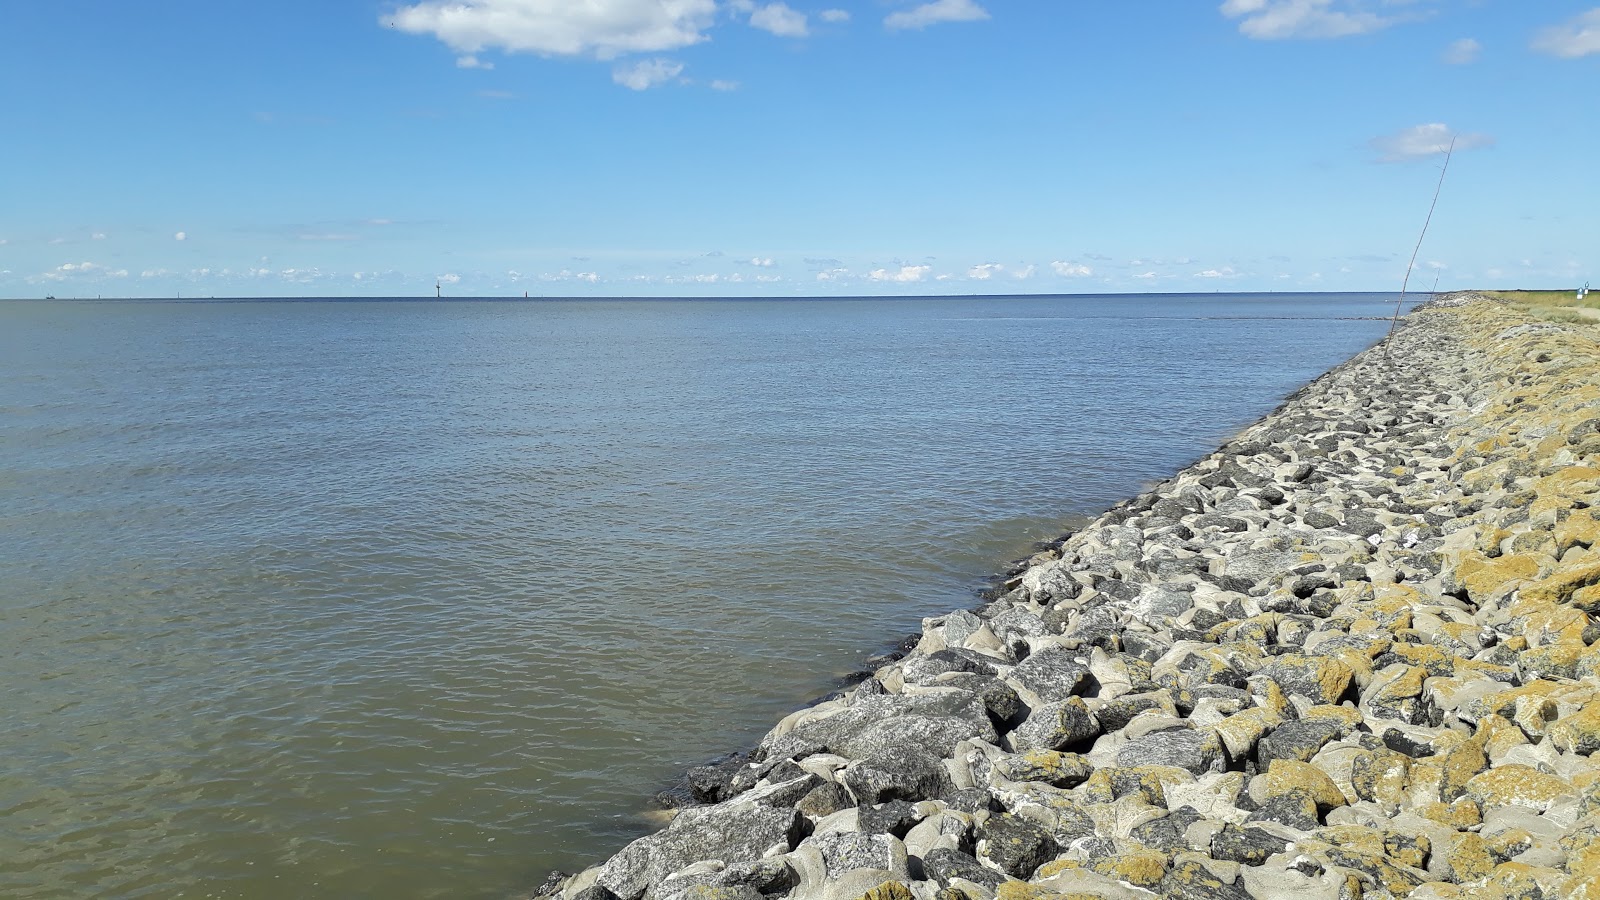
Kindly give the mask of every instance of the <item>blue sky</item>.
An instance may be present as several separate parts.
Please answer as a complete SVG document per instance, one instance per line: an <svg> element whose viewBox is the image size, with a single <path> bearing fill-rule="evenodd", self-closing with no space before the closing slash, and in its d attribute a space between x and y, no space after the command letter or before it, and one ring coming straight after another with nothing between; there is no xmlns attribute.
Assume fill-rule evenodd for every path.
<svg viewBox="0 0 1600 900"><path fill-rule="evenodd" d="M586 0L279 0L275 2L50 0L0 10L6 139L0 142L0 297L389 295L506 296L813 295L1233 290L1392 290L1399 287L1451 138L1457 146L1411 289L1575 285L1600 274L1600 5L1558 0L1010 0Z"/></svg>

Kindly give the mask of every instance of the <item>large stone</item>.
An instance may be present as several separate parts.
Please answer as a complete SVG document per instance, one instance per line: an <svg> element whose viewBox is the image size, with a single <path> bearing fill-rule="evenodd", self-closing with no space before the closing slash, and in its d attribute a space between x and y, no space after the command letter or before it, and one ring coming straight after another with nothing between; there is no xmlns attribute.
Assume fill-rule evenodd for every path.
<svg viewBox="0 0 1600 900"><path fill-rule="evenodd" d="M1227 761L1225 752L1216 733L1209 729L1176 728L1146 734L1118 748L1115 759L1118 766L1129 767L1152 766L1170 766L1185 769L1196 775L1225 770Z"/></svg>
<svg viewBox="0 0 1600 900"><path fill-rule="evenodd" d="M619 852L602 867L596 883L618 895L621 900L634 900L669 874L698 861L716 859L728 865L756 860L775 845L790 849L803 835L807 820L794 809L779 809L736 800L716 806L684 809L665 830L635 841Z"/></svg>
<svg viewBox="0 0 1600 900"><path fill-rule="evenodd" d="M1326 657L1286 654L1276 657L1256 671L1255 676L1268 679L1276 683L1289 695L1310 698L1316 705L1337 704L1351 686L1354 674L1351 669L1339 660Z"/></svg>
<svg viewBox="0 0 1600 900"><path fill-rule="evenodd" d="M1271 855L1284 851L1288 844L1287 840L1258 827L1240 827L1227 823L1212 838L1209 851L1215 859L1232 861L1252 866L1262 865Z"/></svg>
<svg viewBox="0 0 1600 900"><path fill-rule="evenodd" d="M1031 821L1009 813L1000 813L989 818L980 829L977 845L978 855L996 865L1003 871L1019 879L1029 879L1040 866L1054 858L1060 849L1050 832Z"/></svg>
<svg viewBox="0 0 1600 900"><path fill-rule="evenodd" d="M1253 900L1247 892L1237 883L1224 882L1198 861L1184 860L1176 863L1165 873L1158 887L1159 896L1166 900Z"/></svg>
<svg viewBox="0 0 1600 900"><path fill-rule="evenodd" d="M1308 763L1280 759L1274 761L1266 775L1264 795L1267 800L1288 793L1303 792L1310 796L1316 805L1318 813L1323 814L1347 804L1347 800L1334 781L1322 770Z"/></svg>
<svg viewBox="0 0 1600 900"><path fill-rule="evenodd" d="M942 797L955 789L947 768L941 758L915 744L886 745L876 753L846 769L842 781L860 805L875 805L894 800L917 801Z"/></svg>
<svg viewBox="0 0 1600 900"><path fill-rule="evenodd" d="M1262 770L1268 769L1276 759L1286 759L1309 763L1322 748L1336 737L1340 729L1339 723L1329 720L1297 720L1283 723L1257 742L1258 767Z"/></svg>
<svg viewBox="0 0 1600 900"><path fill-rule="evenodd" d="M1309 832L1318 825L1316 800L1307 792L1302 790L1280 794L1269 799L1248 815L1246 823L1275 822L1302 831Z"/></svg>
<svg viewBox="0 0 1600 900"><path fill-rule="evenodd" d="M1079 661L1080 653L1059 647L1047 647L1027 657L1011 671L1010 677L1017 685L1033 694L1043 703L1063 701L1080 692L1089 676L1087 661Z"/></svg>
<svg viewBox="0 0 1600 900"><path fill-rule="evenodd" d="M1071 788L1083 783L1094 773L1094 767L1085 756L1073 753L1064 753L1048 750L1034 750L1019 754L1002 756L992 764L996 773L1011 781L1041 782L1062 788Z"/></svg>
<svg viewBox="0 0 1600 900"><path fill-rule="evenodd" d="M952 880L960 878L994 889L1007 879L1004 874L980 863L975 857L955 849L939 848L931 851L922 858L923 869L928 879L935 881L942 887L950 887Z"/></svg>
<svg viewBox="0 0 1600 900"><path fill-rule="evenodd" d="M961 741L975 738L991 743L998 741L998 735L981 700L966 694L970 701L960 708L961 716L900 716L869 725L858 732L840 737L831 747L840 755L860 759L880 754L892 748L909 745L918 746L941 756L950 756Z"/></svg>
<svg viewBox="0 0 1600 900"><path fill-rule="evenodd" d="M1088 709L1081 698L1072 697L1062 701L1048 704L1034 710L1022 724L1009 736L1013 749L1019 752L1031 750L1062 750L1098 736L1100 730L1097 719Z"/></svg>
<svg viewBox="0 0 1600 900"><path fill-rule="evenodd" d="M857 869L871 869L889 872L896 877L906 877L908 864L905 848L899 839L889 834L879 833L832 832L811 837L806 842L807 846L815 848L821 855L828 877L832 879Z"/></svg>

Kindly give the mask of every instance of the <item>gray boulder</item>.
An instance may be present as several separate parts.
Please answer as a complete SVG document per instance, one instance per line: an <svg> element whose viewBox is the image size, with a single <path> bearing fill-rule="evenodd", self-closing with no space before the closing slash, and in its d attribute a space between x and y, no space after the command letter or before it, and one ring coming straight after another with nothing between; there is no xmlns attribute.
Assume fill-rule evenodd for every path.
<svg viewBox="0 0 1600 900"><path fill-rule="evenodd" d="M665 830L632 842L603 866L596 883L624 900L633 900L643 895L646 889L679 869L701 860L720 860L727 865L755 861L776 844L791 849L808 828L805 818L793 809L779 809L736 800L716 806L684 809Z"/></svg>
<svg viewBox="0 0 1600 900"><path fill-rule="evenodd" d="M1015 667L1010 674L1015 683L1037 695L1040 700L1047 703L1061 701L1080 693L1089 676L1088 665L1079 661L1080 653L1059 647L1047 647L1029 656Z"/></svg>
<svg viewBox="0 0 1600 900"><path fill-rule="evenodd" d="M1014 749L1019 752L1030 750L1060 750L1098 736L1100 729L1097 719L1088 709L1081 698L1073 697L1066 700L1042 706L1032 712L1028 717L1009 737Z"/></svg>
<svg viewBox="0 0 1600 900"><path fill-rule="evenodd" d="M859 805L876 805L895 800L917 801L939 798L955 790L948 772L941 758L915 744L886 745L876 753L846 769L842 780Z"/></svg>
<svg viewBox="0 0 1600 900"><path fill-rule="evenodd" d="M1226 755L1220 740L1214 731L1207 729L1189 729L1180 728L1154 732L1141 736L1117 749L1116 765L1127 767L1156 765L1180 767L1198 775L1216 771L1223 771L1226 767Z"/></svg>

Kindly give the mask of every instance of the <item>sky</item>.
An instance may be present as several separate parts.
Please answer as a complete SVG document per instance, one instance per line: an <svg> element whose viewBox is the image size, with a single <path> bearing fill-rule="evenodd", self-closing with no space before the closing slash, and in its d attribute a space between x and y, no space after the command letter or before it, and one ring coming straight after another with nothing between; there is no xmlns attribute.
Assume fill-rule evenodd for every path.
<svg viewBox="0 0 1600 900"><path fill-rule="evenodd" d="M1392 291L1400 288L1442 173L1442 189L1408 284L1411 290L1569 286L1600 279L1600 13L1594 0L827 0L277 0L273 2L52 0L4 4L0 64L0 297L493 296L786 296L1234 291Z"/></svg>

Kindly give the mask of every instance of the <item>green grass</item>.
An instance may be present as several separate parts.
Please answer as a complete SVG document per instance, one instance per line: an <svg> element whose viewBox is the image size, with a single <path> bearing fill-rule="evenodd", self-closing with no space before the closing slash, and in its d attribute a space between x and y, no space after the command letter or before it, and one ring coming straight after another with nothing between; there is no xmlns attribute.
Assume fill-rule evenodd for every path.
<svg viewBox="0 0 1600 900"><path fill-rule="evenodd" d="M1561 290L1520 290L1482 291L1476 292L1498 299L1530 307L1550 308L1555 307L1582 307L1600 309L1600 293L1592 291L1581 303L1576 299L1576 288Z"/></svg>

